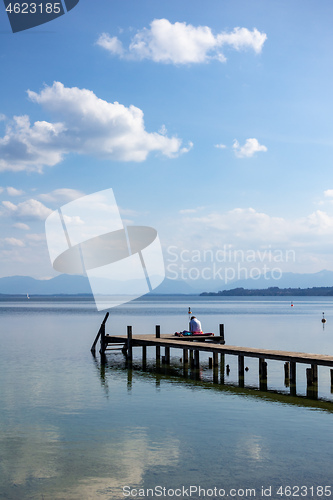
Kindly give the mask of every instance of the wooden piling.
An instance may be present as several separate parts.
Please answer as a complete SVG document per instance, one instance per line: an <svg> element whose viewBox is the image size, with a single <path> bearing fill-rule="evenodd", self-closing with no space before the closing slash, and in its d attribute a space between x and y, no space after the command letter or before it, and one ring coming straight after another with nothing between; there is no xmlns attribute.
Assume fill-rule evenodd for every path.
<svg viewBox="0 0 333 500"><path fill-rule="evenodd" d="M209 357L209 369L212 369L213 365L213 358L211 357Z"/></svg>
<svg viewBox="0 0 333 500"><path fill-rule="evenodd" d="M264 358L260 357L259 360L259 380L260 390L264 390L263 391L267 390L267 363Z"/></svg>
<svg viewBox="0 0 333 500"><path fill-rule="evenodd" d="M285 382L285 386L288 387L290 382L290 367L289 362L285 362L284 365L284 372Z"/></svg>
<svg viewBox="0 0 333 500"><path fill-rule="evenodd" d="M216 368L218 367L218 353L214 352L213 353L213 367Z"/></svg>
<svg viewBox="0 0 333 500"><path fill-rule="evenodd" d="M156 366L159 367L160 365L160 346L156 346ZM155 334L156 338L160 338L160 325L156 325L155 328Z"/></svg>
<svg viewBox="0 0 333 500"><path fill-rule="evenodd" d="M331 393L333 393L333 369L330 369L331 386Z"/></svg>
<svg viewBox="0 0 333 500"><path fill-rule="evenodd" d="M311 368L307 368L306 370L306 374L307 384L308 387L312 385L313 381L312 370Z"/></svg>
<svg viewBox="0 0 333 500"><path fill-rule="evenodd" d="M193 349L189 349L189 363L192 370L194 364L193 357Z"/></svg>
<svg viewBox="0 0 333 500"><path fill-rule="evenodd" d="M221 344L225 344L224 331L224 324L220 324L219 327L219 333L220 337L222 337L220 341Z"/></svg>
<svg viewBox="0 0 333 500"><path fill-rule="evenodd" d="M296 385L296 365L295 361L290 361L290 383Z"/></svg>
<svg viewBox="0 0 333 500"><path fill-rule="evenodd" d="M147 357L147 346L142 346L142 365L144 371L146 369Z"/></svg>
<svg viewBox="0 0 333 500"><path fill-rule="evenodd" d="M105 324L109 316L109 313L106 313L97 333L96 337L92 346L90 350L94 355L96 350L96 345L98 341L99 337L101 337L101 341L100 354L104 354L105 352L106 347L105 338Z"/></svg>
<svg viewBox="0 0 333 500"><path fill-rule="evenodd" d="M170 347L165 346L165 362L168 366L170 363Z"/></svg>
<svg viewBox="0 0 333 500"><path fill-rule="evenodd" d="M312 364L311 367L306 369L307 389L307 397L311 398L312 399L317 399L318 395L318 367L316 364Z"/></svg>
<svg viewBox="0 0 333 500"><path fill-rule="evenodd" d="M200 366L199 350L197 348L194 352L195 367L198 369Z"/></svg>
<svg viewBox="0 0 333 500"><path fill-rule="evenodd" d="M224 384L225 365L225 356L224 354L220 354L220 378L221 384Z"/></svg>
<svg viewBox="0 0 333 500"><path fill-rule="evenodd" d="M133 355L132 336L132 326L127 326L127 358L130 364L131 362L132 364Z"/></svg>
<svg viewBox="0 0 333 500"><path fill-rule="evenodd" d="M312 364L311 367L312 373L313 383L318 383L318 365L316 364Z"/></svg>
<svg viewBox="0 0 333 500"><path fill-rule="evenodd" d="M104 337L104 343L105 345L105 325L107 320L109 316L109 312L107 312L102 323L94 341L91 348L91 351L94 355L95 353L96 345L100 336L102 336L101 335L103 331ZM106 346L104 345L104 350L102 351L102 345L100 350L104 353L105 351Z"/></svg>
<svg viewBox="0 0 333 500"><path fill-rule="evenodd" d="M244 387L244 356L242 355L238 355L238 377L239 385L240 387Z"/></svg>

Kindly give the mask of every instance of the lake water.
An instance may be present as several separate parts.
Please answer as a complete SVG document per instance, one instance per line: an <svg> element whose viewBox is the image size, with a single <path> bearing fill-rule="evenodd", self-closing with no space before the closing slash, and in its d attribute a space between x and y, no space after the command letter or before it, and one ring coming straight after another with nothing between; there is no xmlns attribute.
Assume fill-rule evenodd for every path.
<svg viewBox="0 0 333 500"><path fill-rule="evenodd" d="M141 370L140 349L135 350L133 370L128 370L121 352L109 353L106 366L90 354L90 348L105 313L96 311L94 304L87 299L32 299L0 300L1 349L0 356L0 498L11 500L39 499L52 500L120 499L125 498L296 498L328 498L333 495L332 470L333 397L331 393L329 368L319 368L319 401L306 398L306 365L297 365L297 397L291 397L284 383L283 362L268 362L268 392L258 391L258 361L246 358L245 389L237 386L237 358L225 356L231 371L224 384L212 384L212 372L208 367L208 356L202 355L199 379L182 378L179 350L171 351L172 374L154 371L154 349L148 351L147 370ZM133 325L133 333L154 333L156 324L161 325L161 333L173 333L187 328L189 306L202 323L204 330L218 333L218 325L224 322L226 344L329 354L333 354L333 307L331 298L298 298L293 305L284 298L147 297L111 310L106 333L125 335L127 325ZM327 319L325 327L321 323L322 311Z"/></svg>

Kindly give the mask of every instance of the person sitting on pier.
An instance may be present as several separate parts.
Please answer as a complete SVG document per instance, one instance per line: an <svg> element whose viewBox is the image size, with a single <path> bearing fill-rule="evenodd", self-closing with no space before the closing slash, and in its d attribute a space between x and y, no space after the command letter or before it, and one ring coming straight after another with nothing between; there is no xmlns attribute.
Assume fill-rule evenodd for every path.
<svg viewBox="0 0 333 500"><path fill-rule="evenodd" d="M194 316L191 317L190 326L190 332L193 334L201 334L203 333L202 330L201 322Z"/></svg>

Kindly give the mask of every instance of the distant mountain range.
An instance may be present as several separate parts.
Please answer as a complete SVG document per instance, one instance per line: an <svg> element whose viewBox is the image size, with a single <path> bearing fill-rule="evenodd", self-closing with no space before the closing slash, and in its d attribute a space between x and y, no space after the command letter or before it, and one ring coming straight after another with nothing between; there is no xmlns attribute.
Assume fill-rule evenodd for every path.
<svg viewBox="0 0 333 500"><path fill-rule="evenodd" d="M216 280L207 281L203 280L182 281L166 278L161 285L152 292L154 294L199 294L203 292L216 292L238 288L242 288L250 290L267 289L271 287L301 289L316 287L333 287L333 271L324 270L316 273L298 274L289 272L283 274L279 280L274 279L271 275L266 274L258 279L250 279L234 281L225 285L222 281ZM13 276L0 278L0 294L13 295L83 295L81 294L92 295L88 279L83 276L62 274L50 279L45 280L41 280L26 276ZM113 282L113 286L120 294L125 293L126 287L126 282L117 281Z"/></svg>
<svg viewBox="0 0 333 500"><path fill-rule="evenodd" d="M41 280L26 276L13 276L0 278L0 294L9 295L92 295L90 285L87 277L76 275L69 275L63 274L47 280ZM165 279L161 285L154 290L154 293L163 294L192 294L196 293L186 282ZM113 281L111 286L121 294L126 293L127 286L125 282L117 281ZM101 283L107 291L107 282L103 283L101 278Z"/></svg>
<svg viewBox="0 0 333 500"><path fill-rule="evenodd" d="M217 292L203 292L200 296L286 296L290 297L309 296L322 296L333 297L333 287L322 287L300 288L288 288L270 287L265 289L251 289L237 288L229 290L225 290Z"/></svg>

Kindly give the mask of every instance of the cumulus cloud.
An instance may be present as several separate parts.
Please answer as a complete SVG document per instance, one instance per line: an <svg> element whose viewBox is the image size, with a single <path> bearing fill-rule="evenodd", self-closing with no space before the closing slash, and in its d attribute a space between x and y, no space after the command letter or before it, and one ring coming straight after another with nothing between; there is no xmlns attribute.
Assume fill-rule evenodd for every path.
<svg viewBox="0 0 333 500"><path fill-rule="evenodd" d="M226 149L227 147L226 145L222 144L217 144L216 143L215 148L222 149Z"/></svg>
<svg viewBox="0 0 333 500"><path fill-rule="evenodd" d="M46 110L55 116L57 121L53 122L39 121L31 124L28 116L14 117L11 123L7 126L5 136L0 139L0 170L29 170L41 172L44 166L52 166L62 161L63 157L69 153L87 154L110 160L143 162L150 152L158 152L167 157L172 158L186 152L192 147L191 143L187 146L182 146L182 141L175 136L171 137L155 132L150 133L145 130L144 119L142 110L132 105L127 107L117 102L111 103L98 98L91 90L75 88L66 88L61 82L56 82L51 86L47 86L39 93L28 90L28 96L31 101L40 105Z"/></svg>
<svg viewBox="0 0 333 500"><path fill-rule="evenodd" d="M9 201L3 201L2 204L5 208L8 214L16 218L29 219L38 219L43 220L53 211L48 208L39 201L34 199L30 199L16 205Z"/></svg>
<svg viewBox="0 0 333 500"><path fill-rule="evenodd" d="M30 228L27 224L19 222L14 224L13 223L13 227L17 228L18 229L26 230L30 230Z"/></svg>
<svg viewBox="0 0 333 500"><path fill-rule="evenodd" d="M20 190L13 187L7 187L6 189L8 194L11 196L20 196L25 193L24 192L23 190Z"/></svg>
<svg viewBox="0 0 333 500"><path fill-rule="evenodd" d="M327 197L332 198L333 196L333 189L329 189L324 191L324 196Z"/></svg>
<svg viewBox="0 0 333 500"><path fill-rule="evenodd" d="M148 59L158 63L175 64L205 63L213 58L225 63L226 58L222 51L223 47L230 47L238 51L250 49L259 54L267 37L265 33L260 32L255 28L251 31L246 28L235 27L231 32L224 32L214 35L210 27L206 26L194 26L185 22L176 22L172 24L168 19L155 19L151 23L149 28L144 28L136 33L132 39L128 49L124 50L123 46L117 37L112 37L106 33L101 34L96 43L114 55L127 58L131 58L139 60Z"/></svg>
<svg viewBox="0 0 333 500"><path fill-rule="evenodd" d="M122 56L124 52L124 49L121 41L116 37L110 37L110 35L106 33L102 33L99 37L96 43L98 45L102 47L107 50L113 54Z"/></svg>
<svg viewBox="0 0 333 500"><path fill-rule="evenodd" d="M10 237L3 239L4 243L10 246L17 247L24 247L25 245L25 243L21 240L16 238Z"/></svg>
<svg viewBox="0 0 333 500"><path fill-rule="evenodd" d="M304 217L293 219L287 219L283 217L272 216L266 213L251 208L238 208L225 212L213 212L199 216L183 211L184 216L181 226L186 226L187 230L183 236L174 234L179 246L190 247L190 242L196 241L201 245L205 241L211 246L221 247L225 244L230 244L237 248L258 248L258 246L266 246L270 244L283 248L292 248L296 251L306 251L321 252L325 245L330 248L333 235L333 217L324 211L318 210ZM187 240L183 241L184 236Z"/></svg>
<svg viewBox="0 0 333 500"><path fill-rule="evenodd" d="M74 200L80 197L84 196L84 193L74 189L66 188L60 188L58 189L52 191L52 192L39 195L39 198L46 202L69 202Z"/></svg>
<svg viewBox="0 0 333 500"><path fill-rule="evenodd" d="M232 147L233 147L236 157L241 158L248 158L252 157L255 153L260 152L265 152L267 151L267 147L263 145L260 145L257 139L255 138L250 138L248 139L247 139L244 145L240 146L239 142L235 139Z"/></svg>

